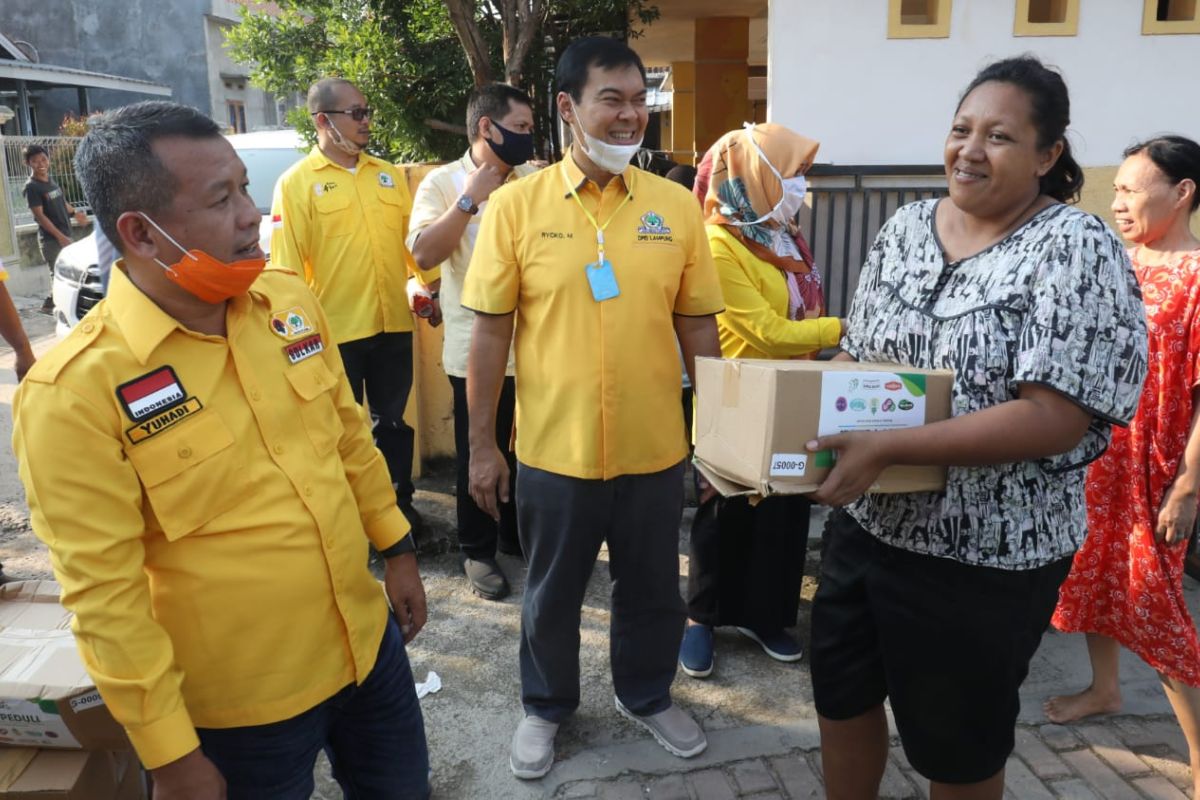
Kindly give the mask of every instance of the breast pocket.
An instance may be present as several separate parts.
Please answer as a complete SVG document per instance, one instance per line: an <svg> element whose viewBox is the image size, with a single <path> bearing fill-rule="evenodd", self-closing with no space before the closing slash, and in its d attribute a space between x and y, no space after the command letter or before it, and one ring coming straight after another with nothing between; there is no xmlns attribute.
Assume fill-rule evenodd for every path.
<svg viewBox="0 0 1200 800"><path fill-rule="evenodd" d="M127 446L126 455L139 476L150 505L167 539L173 541L195 531L222 513L232 508L246 496L251 488L244 479L244 453L234 446L234 436L220 416L213 409L204 409L192 417L140 443Z"/></svg>
<svg viewBox="0 0 1200 800"><path fill-rule="evenodd" d="M376 195L380 205L386 225L392 229L399 230L403 228L405 219L411 215L411 205L405 199L398 189L393 186L387 187L381 185L376 188Z"/></svg>
<svg viewBox="0 0 1200 800"><path fill-rule="evenodd" d="M351 206L351 200L348 189L340 188L332 190L328 190L317 196L315 202L315 209L321 224L322 234L329 238L335 238L349 235L354 229L357 222L353 217Z"/></svg>
<svg viewBox="0 0 1200 800"><path fill-rule="evenodd" d="M332 394L339 379L325 364L320 357L313 357L291 367L286 374L299 402L300 414L305 430L318 456L326 456L335 449L344 431Z"/></svg>

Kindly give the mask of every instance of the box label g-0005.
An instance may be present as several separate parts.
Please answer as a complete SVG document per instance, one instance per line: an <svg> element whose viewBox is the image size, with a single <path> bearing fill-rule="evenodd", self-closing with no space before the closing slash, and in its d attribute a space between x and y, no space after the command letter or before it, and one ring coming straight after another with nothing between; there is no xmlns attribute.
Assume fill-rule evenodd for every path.
<svg viewBox="0 0 1200 800"><path fill-rule="evenodd" d="M802 453L798 454L790 453L774 453L771 458L769 473L771 477L788 476L803 476L806 471L808 454Z"/></svg>

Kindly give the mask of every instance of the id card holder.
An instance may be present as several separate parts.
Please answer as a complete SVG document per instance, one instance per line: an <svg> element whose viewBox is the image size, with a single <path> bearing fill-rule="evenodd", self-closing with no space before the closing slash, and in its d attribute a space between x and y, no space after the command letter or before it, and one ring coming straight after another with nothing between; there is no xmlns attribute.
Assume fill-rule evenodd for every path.
<svg viewBox="0 0 1200 800"><path fill-rule="evenodd" d="M602 302L619 296L620 292L617 283L614 270L610 262L606 258L599 261L588 264L585 269L594 300L598 302Z"/></svg>

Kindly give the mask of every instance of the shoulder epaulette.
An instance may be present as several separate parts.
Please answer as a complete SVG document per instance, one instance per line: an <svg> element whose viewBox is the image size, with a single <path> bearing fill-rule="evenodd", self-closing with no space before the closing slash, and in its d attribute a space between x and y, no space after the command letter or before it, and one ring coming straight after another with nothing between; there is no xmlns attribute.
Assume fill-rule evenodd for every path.
<svg viewBox="0 0 1200 800"><path fill-rule="evenodd" d="M89 315L72 329L70 333L47 353L38 359L27 375L26 380L39 383L54 384L63 369L80 353L92 344L99 337L105 325L99 315Z"/></svg>

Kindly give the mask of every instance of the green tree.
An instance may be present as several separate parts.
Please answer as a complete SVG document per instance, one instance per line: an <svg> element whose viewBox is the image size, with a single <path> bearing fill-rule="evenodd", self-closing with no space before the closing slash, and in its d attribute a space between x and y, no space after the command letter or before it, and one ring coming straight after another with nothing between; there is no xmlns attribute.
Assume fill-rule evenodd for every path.
<svg viewBox="0 0 1200 800"><path fill-rule="evenodd" d="M302 92L319 77L337 74L356 83L376 109L372 150L388 158L407 161L444 160L458 156L465 146L465 99L472 88L500 75L531 93L542 131L548 134L546 152L557 152L551 105L555 56L574 37L595 33L634 37L659 14L646 0L331 0L278 0L278 16L244 9L242 24L229 33L230 50L235 59L252 65L252 82L276 95ZM300 108L288 120L311 139L316 138L311 120Z"/></svg>
<svg viewBox="0 0 1200 800"><path fill-rule="evenodd" d="M376 112L372 150L388 158L416 161L454 157L461 149L461 139L452 132L429 125L429 121L461 120L462 98L472 85L467 65L441 3L434 0L405 0L393 14L379 11L367 0L283 0L279 16L244 11L242 24L230 32L228 39L233 57L252 65L252 81L272 94L302 93L321 76L338 75L355 83L369 99ZM291 113L288 121L315 141L314 124L304 108Z"/></svg>

